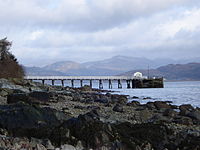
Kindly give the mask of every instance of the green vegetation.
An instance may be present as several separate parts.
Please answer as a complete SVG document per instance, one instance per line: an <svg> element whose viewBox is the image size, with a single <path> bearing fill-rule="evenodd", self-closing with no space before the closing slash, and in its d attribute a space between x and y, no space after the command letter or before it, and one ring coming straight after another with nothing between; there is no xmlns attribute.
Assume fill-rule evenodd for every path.
<svg viewBox="0 0 200 150"><path fill-rule="evenodd" d="M24 74L24 70L23 70L22 66L19 65L17 61L17 60L13 54L9 51L12 44L12 43L7 40L7 38L3 38L5 39L0 40L0 78L23 78Z"/></svg>

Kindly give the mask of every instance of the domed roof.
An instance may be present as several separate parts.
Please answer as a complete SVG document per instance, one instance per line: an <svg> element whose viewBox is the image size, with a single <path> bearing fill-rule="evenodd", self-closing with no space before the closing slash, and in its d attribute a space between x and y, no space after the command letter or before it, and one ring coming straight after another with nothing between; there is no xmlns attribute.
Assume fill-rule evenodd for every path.
<svg viewBox="0 0 200 150"><path fill-rule="evenodd" d="M135 74L134 72L134 77L142 78L142 76L143 76L141 72L136 72Z"/></svg>

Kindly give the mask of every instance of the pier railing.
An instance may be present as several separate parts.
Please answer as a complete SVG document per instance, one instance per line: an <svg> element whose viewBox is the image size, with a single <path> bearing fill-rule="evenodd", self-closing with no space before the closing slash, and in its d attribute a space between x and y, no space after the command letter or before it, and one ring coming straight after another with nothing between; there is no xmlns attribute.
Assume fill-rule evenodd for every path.
<svg viewBox="0 0 200 150"><path fill-rule="evenodd" d="M25 79L32 80L125 80L140 79L144 79L147 77L137 78L139 77L125 76L26 76Z"/></svg>

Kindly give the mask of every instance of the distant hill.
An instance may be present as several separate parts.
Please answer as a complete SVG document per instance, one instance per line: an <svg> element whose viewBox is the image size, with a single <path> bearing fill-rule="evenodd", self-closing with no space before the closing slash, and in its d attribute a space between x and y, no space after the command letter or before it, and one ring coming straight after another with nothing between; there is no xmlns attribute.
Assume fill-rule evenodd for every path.
<svg viewBox="0 0 200 150"><path fill-rule="evenodd" d="M162 66L156 69L150 69L149 71L149 75L152 76L161 76L167 79L168 80L200 80L200 63L190 63L186 64L171 64L164 66ZM138 71L143 73L143 75L148 76L148 70L144 69L146 70L134 70L121 74L122 75L132 75L136 72Z"/></svg>
<svg viewBox="0 0 200 150"><path fill-rule="evenodd" d="M136 70L140 69L144 70L148 68L148 66L149 66L154 69L164 65L166 65L170 63L175 64L173 63L177 62L172 59L157 59L151 60L146 58L138 57L117 56L111 58L103 60L90 62L83 63L79 63L71 61L63 61L54 63L41 68L38 67L34 68L29 68L29 66L26 70L26 74L30 75L31 74L39 75L43 74L54 75L62 75L60 74L69 75L77 75L77 76L81 75L85 76L86 75L117 75L132 70Z"/></svg>
<svg viewBox="0 0 200 150"><path fill-rule="evenodd" d="M51 70L65 73L66 72L67 72L71 70L76 70L81 69L81 64L76 62L70 61L60 61L62 62L57 62L46 66L42 68L46 70Z"/></svg>
<svg viewBox="0 0 200 150"><path fill-rule="evenodd" d="M87 68L91 68L104 69L116 71L126 71L132 69L137 69L141 68L144 69L148 67L148 65L152 65L154 67L158 65L153 61L145 58L134 57L120 56L116 56L109 59L101 60L102 61L90 62L89 62L81 64Z"/></svg>
<svg viewBox="0 0 200 150"><path fill-rule="evenodd" d="M62 76L66 74L56 71L48 70L37 67L24 67L24 68L26 75L33 76Z"/></svg>

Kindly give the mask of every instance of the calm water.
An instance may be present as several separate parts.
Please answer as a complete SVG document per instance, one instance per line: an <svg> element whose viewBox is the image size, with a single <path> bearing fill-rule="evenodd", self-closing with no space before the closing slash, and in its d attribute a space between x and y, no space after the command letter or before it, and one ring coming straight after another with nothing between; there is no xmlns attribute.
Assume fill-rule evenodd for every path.
<svg viewBox="0 0 200 150"><path fill-rule="evenodd" d="M165 88L157 89L159 88L151 89L128 89L114 90L117 91L119 93L128 95L131 97L135 96L139 97L139 101L142 103L145 103L149 101L154 101L158 100L165 101L173 101L173 104L178 104L176 105L185 104L191 104L196 107L200 107L200 81L188 81L184 82L165 82ZM145 99L147 100L142 99L145 97L151 97L151 99Z"/></svg>
<svg viewBox="0 0 200 150"><path fill-rule="evenodd" d="M136 96L140 98L138 99L133 99L141 102L141 103L145 103L149 101L154 101L158 100L165 101L173 101L173 104L179 105L182 104L191 104L196 107L200 107L200 81L187 81L183 82L165 82L165 88L142 89L127 89L126 86L126 82L122 83L123 87L123 89L117 89L117 83L113 83L113 91L116 91L116 93L128 95L130 96L130 99L131 101L132 99L131 97ZM94 88L98 88L98 81L93 81L93 86ZM108 83L106 82L103 83L104 89L108 89ZM79 87L80 85L81 84L77 81L75 81L75 87ZM65 85L68 86L72 85L71 84L69 81L65 81ZM83 81L83 85L89 85L89 81L85 81L84 83ZM145 97L149 97L152 99L146 99L144 100ZM58 85L60 84L58 80L56 83Z"/></svg>

